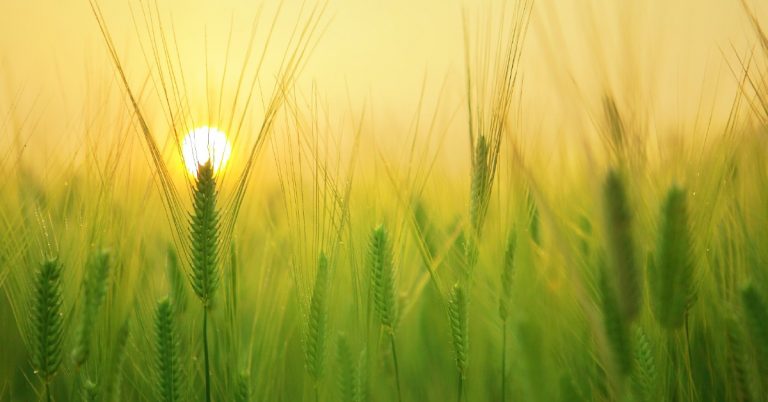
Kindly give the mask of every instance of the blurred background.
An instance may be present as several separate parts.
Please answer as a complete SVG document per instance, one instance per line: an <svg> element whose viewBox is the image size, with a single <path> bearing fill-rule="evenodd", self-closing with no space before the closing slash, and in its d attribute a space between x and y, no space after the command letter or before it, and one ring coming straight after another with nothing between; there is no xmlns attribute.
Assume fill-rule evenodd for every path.
<svg viewBox="0 0 768 402"><path fill-rule="evenodd" d="M586 124L601 106L603 96L610 92L621 106L666 129L693 122L702 114L724 120L736 89L733 68L739 69L738 57L745 58L757 42L740 1L706 0L536 0L533 10L521 68L523 81L522 105L527 131L551 142ZM319 96L339 115L369 106L377 127L386 127L392 137L406 129L416 113L423 92L423 105L434 105L439 97L444 113L457 115L452 125L460 145L465 145L463 115L455 112L464 105L465 77L463 19L471 32L483 27L489 9L503 2L426 0L329 0L318 39L297 84L297 93L310 94L314 85ZM6 0L0 3L0 111L15 116L8 124L23 125L28 140L39 144L33 154L48 157L77 142L86 115L93 114L118 84L88 0ZM252 25L257 20L256 49L263 45L278 2L178 0L157 1L157 12L177 45L188 92L204 91L206 68L210 77L221 77L227 58L231 63L228 80L211 79L213 93L232 93L238 67L247 47ZM147 31L141 10L156 7L149 2L100 1L101 6L122 62L137 87L151 72L153 63L146 58ZM302 9L305 15L314 5L296 0L285 0L282 4L263 76L268 80L281 54L280 44L287 40ZM204 110L205 96L189 98L193 110ZM765 15L768 5L747 0L758 16ZM232 34L228 57L227 37ZM9 147L7 137L0 144Z"/></svg>

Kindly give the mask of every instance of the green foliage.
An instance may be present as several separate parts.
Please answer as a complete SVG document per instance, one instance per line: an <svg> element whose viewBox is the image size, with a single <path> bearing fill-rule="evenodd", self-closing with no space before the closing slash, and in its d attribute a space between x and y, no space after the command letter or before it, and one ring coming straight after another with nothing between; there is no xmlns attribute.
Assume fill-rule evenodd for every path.
<svg viewBox="0 0 768 402"><path fill-rule="evenodd" d="M661 221L658 238L657 253L657 261L649 266L648 277L654 315L659 323L664 327L670 329L680 328L684 324L685 316L692 298L693 263L685 193L681 188L673 187L668 192L661 211Z"/></svg>
<svg viewBox="0 0 768 402"><path fill-rule="evenodd" d="M32 364L36 374L46 382L50 382L62 363L62 342L64 326L63 322L61 273L62 267L58 259L52 259L42 263L35 276L34 295L30 308L30 319L33 339L31 351Z"/></svg>

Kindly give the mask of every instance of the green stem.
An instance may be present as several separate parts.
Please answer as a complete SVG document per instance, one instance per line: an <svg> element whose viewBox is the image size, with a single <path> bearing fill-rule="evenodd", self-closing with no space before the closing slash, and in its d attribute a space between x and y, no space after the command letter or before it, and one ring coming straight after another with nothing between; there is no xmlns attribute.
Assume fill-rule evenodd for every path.
<svg viewBox="0 0 768 402"><path fill-rule="evenodd" d="M394 333L392 330L390 333L390 341L393 358L394 367L396 384L397 389L398 401L402 402L402 398L400 382L397 356L395 342L395 338Z"/></svg>
<svg viewBox="0 0 768 402"><path fill-rule="evenodd" d="M208 339L207 328L207 309L208 308L204 307L203 320L203 339L204 353L205 375L206 397L206 402L211 402L210 370L209 365Z"/></svg>
<svg viewBox="0 0 768 402"><path fill-rule="evenodd" d="M463 399L464 389L464 377L463 373L459 372L458 385L457 402L462 402L464 398Z"/></svg>
<svg viewBox="0 0 768 402"><path fill-rule="evenodd" d="M501 388L501 392L502 402L506 402L506 359L507 337L507 331L506 318L503 322L503 329L502 334L503 338L502 343L502 363L501 365L502 369Z"/></svg>
<svg viewBox="0 0 768 402"><path fill-rule="evenodd" d="M52 398L50 390L50 386L49 381L45 381L44 385L45 389L46 399L47 402L52 402Z"/></svg>

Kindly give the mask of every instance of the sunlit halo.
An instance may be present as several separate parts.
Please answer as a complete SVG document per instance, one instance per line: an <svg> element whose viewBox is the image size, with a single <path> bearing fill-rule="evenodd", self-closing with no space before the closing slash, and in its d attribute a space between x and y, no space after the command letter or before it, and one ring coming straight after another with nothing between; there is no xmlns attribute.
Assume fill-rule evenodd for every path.
<svg viewBox="0 0 768 402"><path fill-rule="evenodd" d="M197 175L198 166L210 161L215 174L219 172L224 168L230 157L231 153L231 146L224 132L212 127L203 126L193 130L184 137L182 144L182 156L187 169L193 176Z"/></svg>

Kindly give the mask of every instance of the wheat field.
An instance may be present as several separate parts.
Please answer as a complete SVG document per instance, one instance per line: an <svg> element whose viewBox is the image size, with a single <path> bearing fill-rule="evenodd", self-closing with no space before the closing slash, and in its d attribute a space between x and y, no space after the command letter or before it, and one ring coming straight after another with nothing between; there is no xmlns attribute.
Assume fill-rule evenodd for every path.
<svg viewBox="0 0 768 402"><path fill-rule="evenodd" d="M758 1L564 0L393 1L353 0L252 2L66 0L61 2L8 0L0 10L0 401L510 401L553 402L768 401L768 8Z"/></svg>

